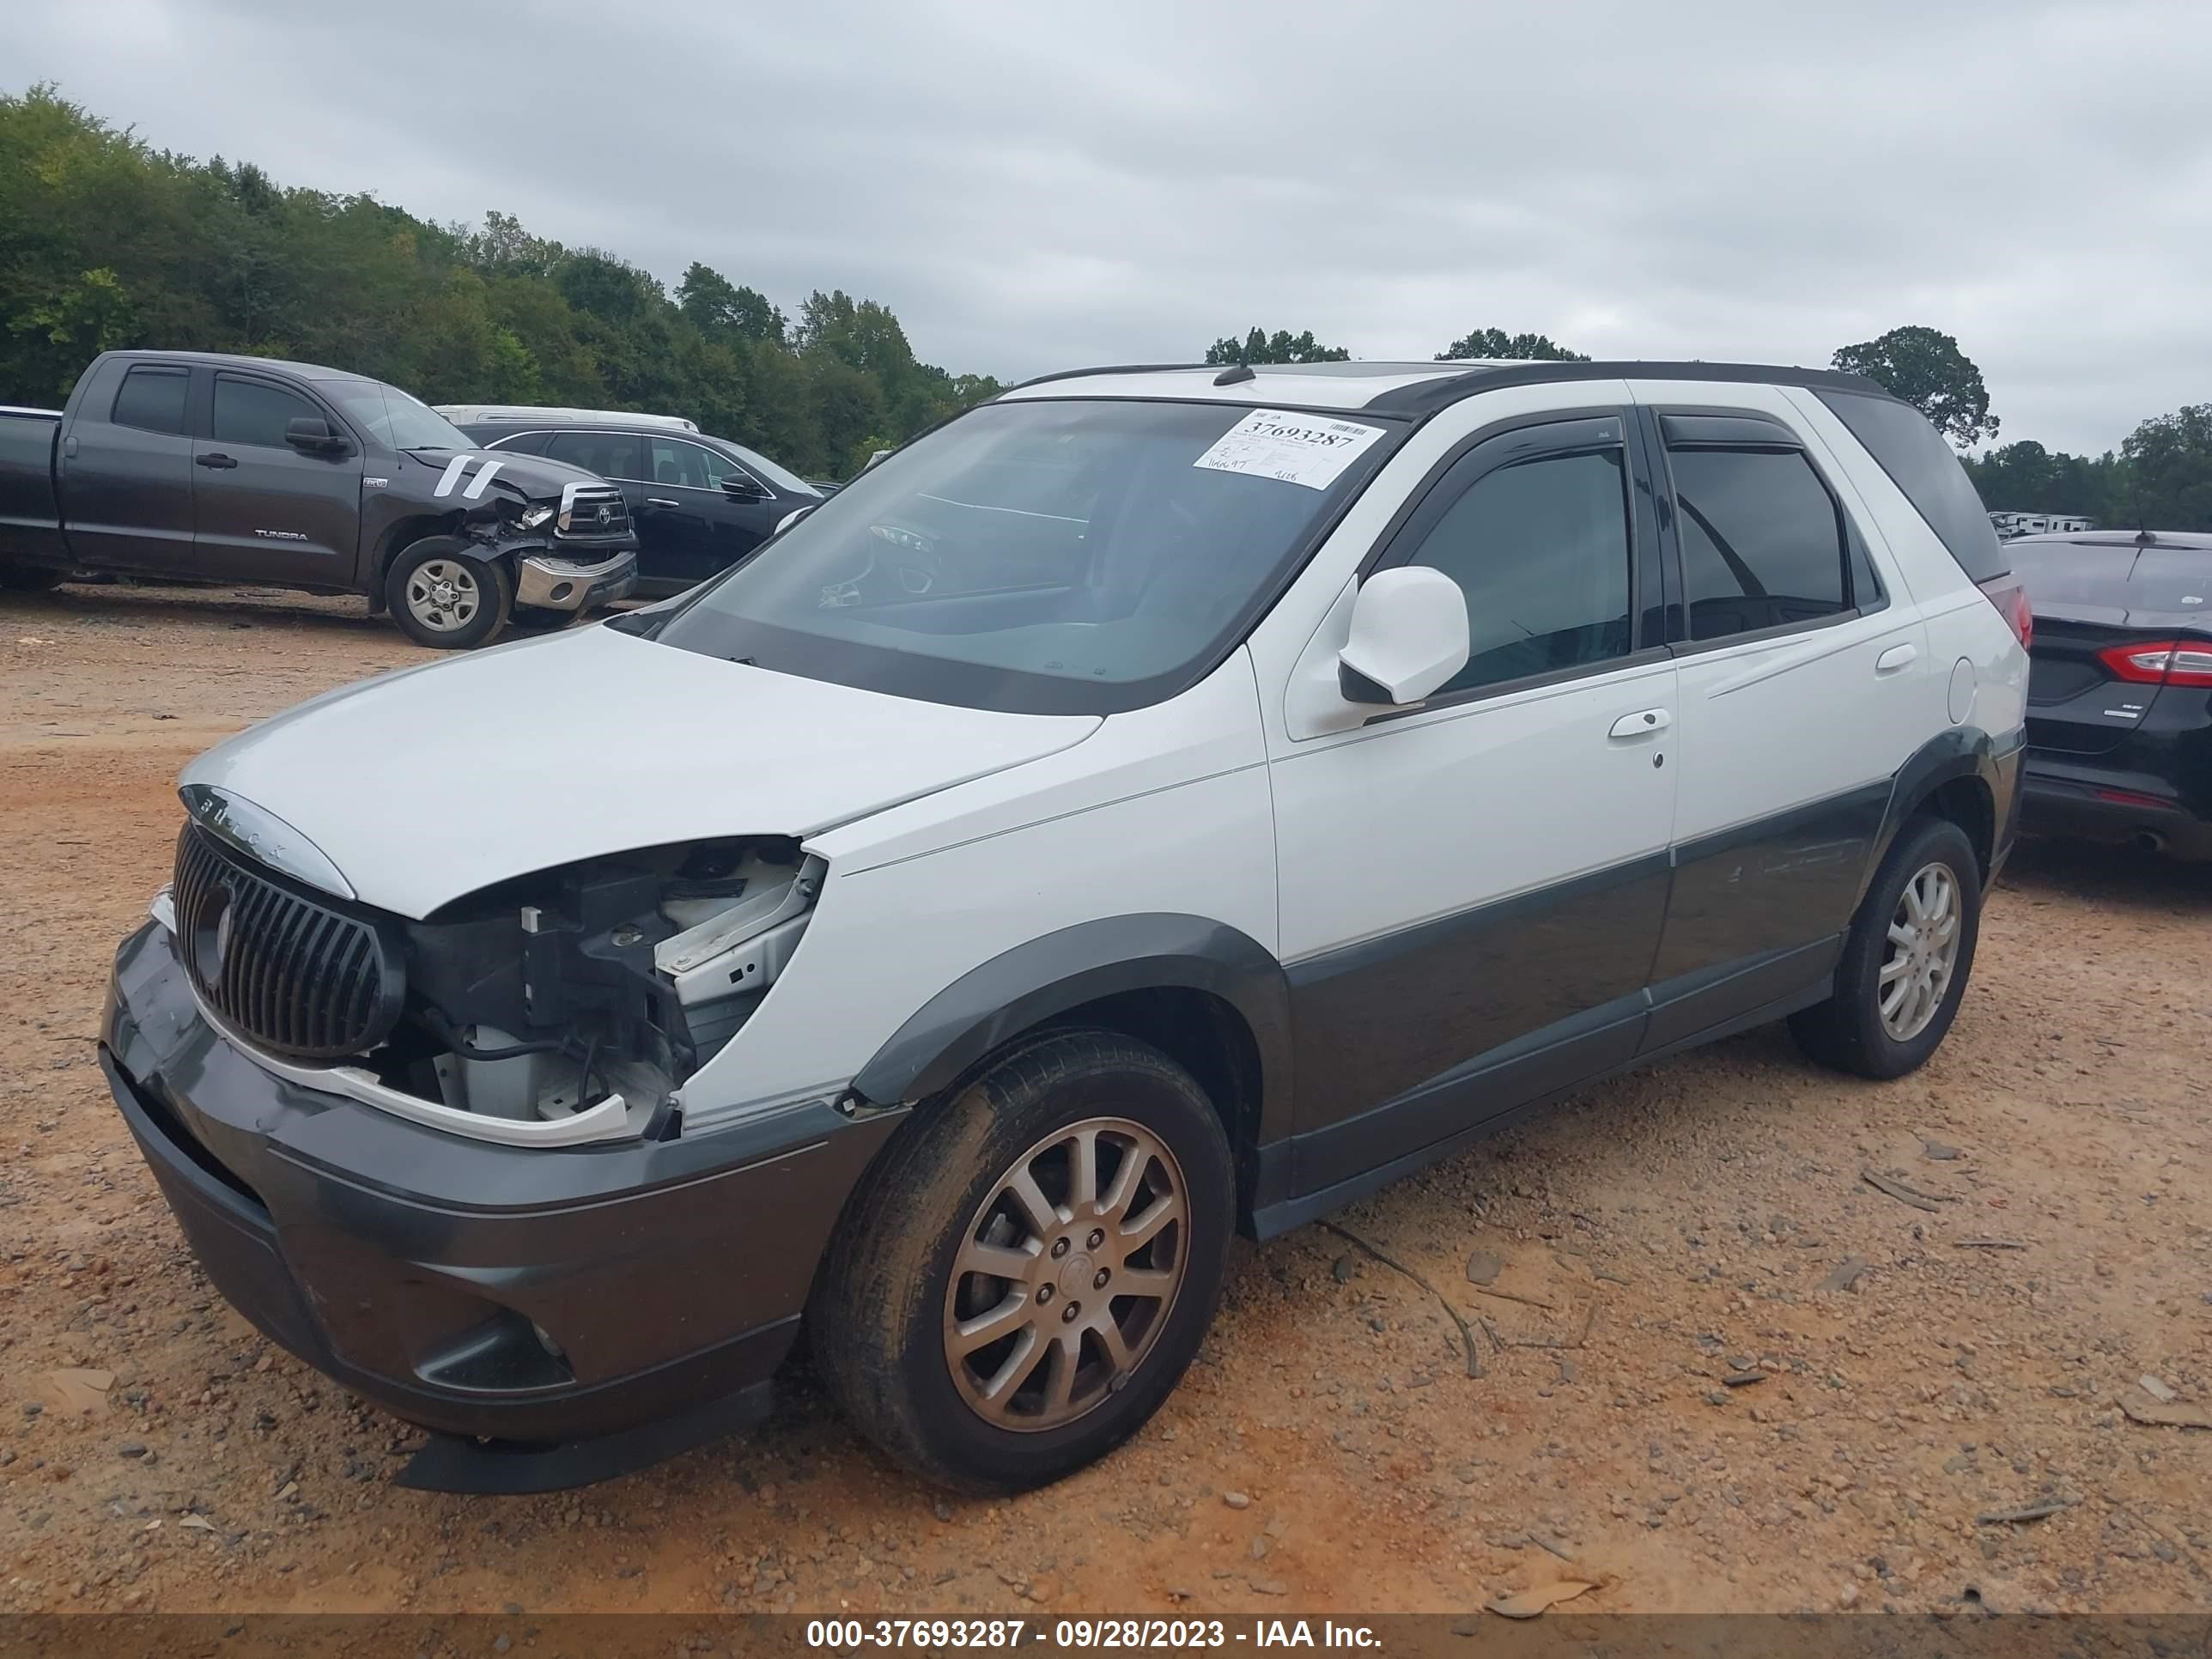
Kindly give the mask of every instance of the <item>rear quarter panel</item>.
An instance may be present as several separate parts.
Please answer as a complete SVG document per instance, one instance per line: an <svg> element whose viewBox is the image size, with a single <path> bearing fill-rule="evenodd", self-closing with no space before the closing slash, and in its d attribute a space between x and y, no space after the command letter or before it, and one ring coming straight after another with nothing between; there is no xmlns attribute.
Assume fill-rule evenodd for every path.
<svg viewBox="0 0 2212 1659"><path fill-rule="evenodd" d="M1790 387L1785 392L1802 425L1820 437L1837 471L1849 479L1868 523L1876 529L1922 611L1929 643L1931 678L1945 694L1930 734L1950 724L1979 728L2005 746L2024 734L2028 664L2027 654L1996 610L1967 575L1911 501L1834 414L1810 391ZM1972 682L1963 714L1949 705L1953 672Z"/></svg>

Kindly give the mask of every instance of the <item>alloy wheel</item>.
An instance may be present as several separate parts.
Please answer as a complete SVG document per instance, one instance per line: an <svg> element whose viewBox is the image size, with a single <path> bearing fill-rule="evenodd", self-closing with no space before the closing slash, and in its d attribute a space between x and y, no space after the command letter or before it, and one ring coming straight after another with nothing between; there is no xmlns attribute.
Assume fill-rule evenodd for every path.
<svg viewBox="0 0 2212 1659"><path fill-rule="evenodd" d="M1934 1018L1951 983L1960 943L1960 896L1956 877L1947 864L1934 861L1922 867L1904 886L1887 929L1887 950L1878 982L1878 1006L1884 1029L1892 1040L1904 1043L1918 1036Z"/></svg>
<svg viewBox="0 0 2212 1659"><path fill-rule="evenodd" d="M1085 1415L1124 1387L1164 1330L1184 1277L1189 1225L1188 1190L1177 1159L1159 1136L1133 1121L1101 1116L1064 1127L1036 1144L1007 1170L969 1219L954 1261L943 1320L943 1354L960 1396L978 1416L996 1427L1027 1432L1055 1428Z"/></svg>

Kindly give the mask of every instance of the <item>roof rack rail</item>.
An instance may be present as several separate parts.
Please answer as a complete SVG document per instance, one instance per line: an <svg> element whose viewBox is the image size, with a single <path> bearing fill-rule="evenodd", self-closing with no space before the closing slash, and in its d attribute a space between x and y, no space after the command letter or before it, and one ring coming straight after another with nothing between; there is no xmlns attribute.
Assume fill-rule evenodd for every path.
<svg viewBox="0 0 2212 1659"><path fill-rule="evenodd" d="M1546 362L1480 368L1397 387L1379 395L1364 406L1370 410L1425 416L1480 391L1511 386L1583 380L1650 379L1821 386L1890 398L1891 394L1873 380L1854 374L1787 366L1692 362Z"/></svg>
<svg viewBox="0 0 2212 1659"><path fill-rule="evenodd" d="M1214 365L1191 362L1106 365L1065 370L1034 377L1003 388L1008 392L1066 380L1106 374L1129 374L1206 368Z"/></svg>

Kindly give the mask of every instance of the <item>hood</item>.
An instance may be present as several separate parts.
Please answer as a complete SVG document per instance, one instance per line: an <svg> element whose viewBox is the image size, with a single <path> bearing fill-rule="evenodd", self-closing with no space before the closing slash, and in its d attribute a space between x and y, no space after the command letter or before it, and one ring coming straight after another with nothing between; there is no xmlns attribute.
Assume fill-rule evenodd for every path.
<svg viewBox="0 0 2212 1659"><path fill-rule="evenodd" d="M604 485L600 476L570 464L510 450L422 448L402 452L406 464L428 468L428 477L410 479L411 486L428 495L445 486L443 492L459 505L472 505L500 492L530 501L559 501L567 486L576 484ZM471 496L488 465L493 469L486 489Z"/></svg>
<svg viewBox="0 0 2212 1659"><path fill-rule="evenodd" d="M1098 727L1097 716L1036 716L953 708L774 673L594 627L398 672L326 694L232 738L190 764L179 782L224 790L273 815L324 854L364 902L412 919L498 880L580 860L658 844L742 834L805 835L1073 746Z"/></svg>

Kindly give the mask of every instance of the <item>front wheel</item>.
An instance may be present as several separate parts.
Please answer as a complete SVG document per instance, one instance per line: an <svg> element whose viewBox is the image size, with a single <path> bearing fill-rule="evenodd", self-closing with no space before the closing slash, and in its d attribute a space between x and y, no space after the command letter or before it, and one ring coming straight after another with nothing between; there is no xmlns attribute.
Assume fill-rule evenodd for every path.
<svg viewBox="0 0 2212 1659"><path fill-rule="evenodd" d="M467 649L480 645L495 635L507 620L514 593L511 575L501 563L482 560L468 550L470 544L456 538L433 537L416 542L398 554L386 576L386 603L397 624L415 643L437 649Z"/></svg>
<svg viewBox="0 0 2212 1659"><path fill-rule="evenodd" d="M1231 1158L1218 1115L1190 1076L1159 1051L1114 1033L1074 1030L1012 1050L902 1127L847 1208L808 1311L817 1368L849 1420L897 1462L943 1486L1001 1493L1046 1484L1093 1462L1129 1437L1165 1400L1195 1353L1217 1304L1236 1205Z"/></svg>
<svg viewBox="0 0 2212 1659"><path fill-rule="evenodd" d="M1919 819L1902 832L1878 872L1849 933L1830 1000L1791 1017L1791 1032L1807 1054L1823 1064L1873 1079L1893 1079L1917 1068L1936 1051L1952 1024L1968 979L1976 948L1982 897L1978 860L1965 833L1948 819Z"/></svg>

